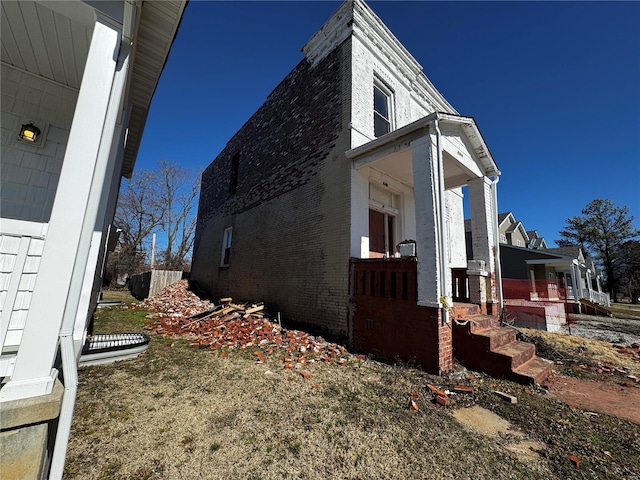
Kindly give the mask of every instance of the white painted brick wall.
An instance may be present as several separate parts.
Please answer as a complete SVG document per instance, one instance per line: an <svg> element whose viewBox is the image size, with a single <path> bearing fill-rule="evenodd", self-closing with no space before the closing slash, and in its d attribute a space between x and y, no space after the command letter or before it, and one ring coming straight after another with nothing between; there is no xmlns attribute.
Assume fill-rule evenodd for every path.
<svg viewBox="0 0 640 480"><path fill-rule="evenodd" d="M464 224L463 197L462 188L445 191L445 206L447 218L447 245L449 256L449 264L450 268L466 268L467 264Z"/></svg>
<svg viewBox="0 0 640 480"><path fill-rule="evenodd" d="M471 212L472 236L472 250L474 259L484 261L486 266L486 270L490 272L495 272L494 240L493 227L493 216L492 214L493 204L490 180L485 177L473 179L469 183L469 192ZM487 294L489 302L496 299L495 285L492 282L491 289L487 289Z"/></svg>
<svg viewBox="0 0 640 480"><path fill-rule="evenodd" d="M396 65L381 60L389 56L378 47L361 39L362 35L354 35L352 39L352 82L351 125L352 129L351 144L352 148L362 145L374 139L373 112L373 87L375 79L382 80L393 92L392 120L393 129L398 129L435 111L434 107L426 102L419 92L407 86L406 78L411 76L411 72L401 71ZM368 257L368 246L366 256L362 246L363 240L368 240L368 198L369 168L352 174L351 221L351 256ZM400 225L397 240L416 239L416 223L414 195L412 189L403 189ZM461 225L454 227L456 243L452 247L456 252L452 257L452 263L457 264L466 263L464 248L464 233L462 203L461 199L459 204L451 202L451 208L455 208L455 219L460 218ZM458 242L461 230L463 242ZM385 182L392 182L391 178L386 178Z"/></svg>
<svg viewBox="0 0 640 480"><path fill-rule="evenodd" d="M1 203L0 208L0 216L13 219L37 222L45 222L49 220L77 98L77 92L26 73L7 65L3 65L1 70L1 88L2 96L0 129L2 133L2 174L0 182ZM17 139L21 123L33 121L41 130L45 137L39 145L35 146Z"/></svg>

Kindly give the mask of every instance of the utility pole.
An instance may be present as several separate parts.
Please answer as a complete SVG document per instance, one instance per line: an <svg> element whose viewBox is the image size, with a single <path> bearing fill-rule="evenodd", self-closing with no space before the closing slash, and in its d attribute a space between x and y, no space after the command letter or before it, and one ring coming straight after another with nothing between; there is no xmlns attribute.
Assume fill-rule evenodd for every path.
<svg viewBox="0 0 640 480"><path fill-rule="evenodd" d="M154 232L152 235L151 260L151 270L155 269L154 268L155 260L155 251L156 239L156 235Z"/></svg>

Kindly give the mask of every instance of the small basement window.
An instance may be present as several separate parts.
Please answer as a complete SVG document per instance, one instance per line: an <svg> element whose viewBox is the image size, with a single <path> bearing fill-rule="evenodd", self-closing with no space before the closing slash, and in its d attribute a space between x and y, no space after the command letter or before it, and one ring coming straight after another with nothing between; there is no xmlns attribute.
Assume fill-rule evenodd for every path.
<svg viewBox="0 0 640 480"><path fill-rule="evenodd" d="M378 84L374 84L374 133L375 137L379 137L391 131L391 91Z"/></svg>
<svg viewBox="0 0 640 480"><path fill-rule="evenodd" d="M232 240L232 227L229 227L224 230L222 248L221 261L220 265L224 267L229 265Z"/></svg>

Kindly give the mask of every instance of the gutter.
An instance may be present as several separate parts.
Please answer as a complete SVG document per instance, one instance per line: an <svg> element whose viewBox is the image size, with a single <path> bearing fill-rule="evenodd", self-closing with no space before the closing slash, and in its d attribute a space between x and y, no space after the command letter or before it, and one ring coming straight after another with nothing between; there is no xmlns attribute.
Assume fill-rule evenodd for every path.
<svg viewBox="0 0 640 480"><path fill-rule="evenodd" d="M438 244L439 254L439 264L441 283L441 298L438 299L442 313L443 324L449 324L449 311L442 299L443 296L447 303L450 298L446 273L448 260L446 253L444 233L446 227L446 223L444 203L444 193L445 189L441 139L441 132L438 125L438 117L433 118L433 124L436 134L437 159L438 179L438 199L439 221Z"/></svg>
<svg viewBox="0 0 640 480"><path fill-rule="evenodd" d="M501 270L500 251L498 219L497 198L497 186L500 179L501 171L496 171L495 179L491 182L491 186L493 197L493 204L492 213L493 219L494 249L495 247L494 257L496 276L496 285L498 300L498 309L501 316L504 302L503 296L502 279Z"/></svg>

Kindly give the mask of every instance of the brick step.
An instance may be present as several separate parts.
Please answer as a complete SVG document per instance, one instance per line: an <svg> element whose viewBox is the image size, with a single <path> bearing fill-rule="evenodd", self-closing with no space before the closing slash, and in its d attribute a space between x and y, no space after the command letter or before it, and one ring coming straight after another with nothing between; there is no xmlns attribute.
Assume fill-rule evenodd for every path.
<svg viewBox="0 0 640 480"><path fill-rule="evenodd" d="M536 383L542 381L550 375L553 363L535 356L535 348L533 344L516 340L516 330L510 327L500 327L497 317L478 314L473 314L462 320L457 318L453 323L453 342L454 356L463 364L469 368L483 371L495 377L502 378L507 378L524 383Z"/></svg>
<svg viewBox="0 0 640 480"><path fill-rule="evenodd" d="M509 370L512 371L525 363L535 357L535 345L527 342L514 341L491 351L496 354L504 358L508 363Z"/></svg>
<svg viewBox="0 0 640 480"><path fill-rule="evenodd" d="M522 383L539 383L545 380L551 375L553 367L553 362L536 356L513 370L513 379Z"/></svg>
<svg viewBox="0 0 640 480"><path fill-rule="evenodd" d="M474 333L480 331L499 327L499 321L497 318L487 315L480 314L468 316L464 318L456 318L458 324L468 322L469 330Z"/></svg>
<svg viewBox="0 0 640 480"><path fill-rule="evenodd" d="M455 317L462 319L466 317L476 315L480 315L481 311L479 305L474 304L454 302L453 305L453 309Z"/></svg>
<svg viewBox="0 0 640 480"><path fill-rule="evenodd" d="M493 327L480 330L472 330L473 334L477 337L478 341L485 341L487 350L495 351L499 348L516 341L516 332L513 328L503 327Z"/></svg>

